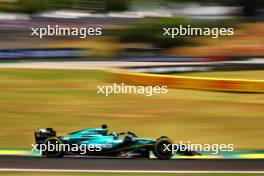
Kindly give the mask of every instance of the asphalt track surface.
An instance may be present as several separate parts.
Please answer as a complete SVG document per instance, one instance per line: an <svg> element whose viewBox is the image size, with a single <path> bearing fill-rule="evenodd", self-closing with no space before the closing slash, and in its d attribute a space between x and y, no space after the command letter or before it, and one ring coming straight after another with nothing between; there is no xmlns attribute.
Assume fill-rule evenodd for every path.
<svg viewBox="0 0 264 176"><path fill-rule="evenodd" d="M245 171L249 172L260 171L264 171L264 159L198 159L182 159L170 160L148 159L131 159L109 158L54 158L32 157L10 156L0 156L0 169L42 169L53 170L51 169L64 170L102 170L100 171L109 170L114 170L127 171L131 170L144 171L198 171Z"/></svg>

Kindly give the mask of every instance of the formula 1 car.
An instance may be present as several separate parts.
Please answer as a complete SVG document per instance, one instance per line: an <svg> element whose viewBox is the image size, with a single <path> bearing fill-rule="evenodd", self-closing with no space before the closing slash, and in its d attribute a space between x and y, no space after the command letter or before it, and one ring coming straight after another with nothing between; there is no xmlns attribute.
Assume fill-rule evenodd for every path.
<svg viewBox="0 0 264 176"><path fill-rule="evenodd" d="M42 155L49 158L53 158L62 157L66 155L79 155L83 154L87 156L97 156L116 157L139 158L150 158L150 152L153 152L156 157L160 159L169 159L173 156L173 152L170 150L164 150L173 144L171 140L167 137L163 136L157 139L140 138L136 136L133 132L112 133L108 134L108 129L106 125L102 125L102 128L90 128L78 131L71 133L66 137L56 136L56 132L52 128L48 128L40 129L35 133L36 144L42 153ZM194 151L186 150L183 152L177 152L177 154L184 155L194 155L198 154ZM47 147L52 146L50 149Z"/></svg>

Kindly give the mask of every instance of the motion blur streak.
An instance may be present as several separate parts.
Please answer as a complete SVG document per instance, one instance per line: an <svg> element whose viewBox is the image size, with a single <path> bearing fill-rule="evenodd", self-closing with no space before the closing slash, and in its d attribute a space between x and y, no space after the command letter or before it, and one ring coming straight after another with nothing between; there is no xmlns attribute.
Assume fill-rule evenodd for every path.
<svg viewBox="0 0 264 176"><path fill-rule="evenodd" d="M88 0L0 0L0 149L0 171L106 172L140 172L183 173L188 172L213 173L263 173L264 99L264 0L258 0ZM145 138L158 138L164 134L174 140L190 141L203 144L234 144L234 152L217 154L205 153L201 156L190 157L176 156L171 160L157 160L153 158L138 160L95 158L73 158L53 159L41 157L39 153L33 153L26 151L34 141L33 133L36 129L52 127L59 130L58 136L62 136L69 131L74 131L97 125L107 123L115 131L135 131ZM146 96L138 94L103 96L97 94L97 86L107 86L113 82L126 83L133 85L140 85L168 86L168 93ZM46 26L71 29L102 29L102 35L89 37L52 35L39 39L38 35L31 36L33 28L48 28ZM208 36L178 36L163 35L164 29L180 26L184 27L216 29L235 29L228 35L219 35L216 40ZM122 68L122 72L108 70ZM165 75L145 74L147 73L160 73Z"/></svg>

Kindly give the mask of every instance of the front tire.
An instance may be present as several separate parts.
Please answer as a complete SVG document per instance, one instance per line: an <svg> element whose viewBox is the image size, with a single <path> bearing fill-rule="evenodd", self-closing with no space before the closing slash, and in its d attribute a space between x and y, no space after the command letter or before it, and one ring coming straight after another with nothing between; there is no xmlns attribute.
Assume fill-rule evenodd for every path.
<svg viewBox="0 0 264 176"><path fill-rule="evenodd" d="M167 137L163 137L158 139L157 140L153 147L153 152L156 157L160 159L170 159L173 155L173 154L171 150L172 149L171 147L173 142L168 138ZM170 150L167 150L166 146L169 146Z"/></svg>

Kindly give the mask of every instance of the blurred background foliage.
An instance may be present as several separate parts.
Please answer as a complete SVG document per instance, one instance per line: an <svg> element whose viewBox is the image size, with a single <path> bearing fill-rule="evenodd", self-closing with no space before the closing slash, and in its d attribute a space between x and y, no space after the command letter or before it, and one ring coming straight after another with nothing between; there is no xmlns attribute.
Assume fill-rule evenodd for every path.
<svg viewBox="0 0 264 176"><path fill-rule="evenodd" d="M32 14L33 13L39 12L47 10L71 9L84 10L88 10L96 12L99 11L123 11L131 9L131 4L137 4L137 3L149 5L150 4L155 4L158 6L162 6L169 7L173 4L188 3L198 3L202 4L211 5L217 4L227 6L236 6L238 5L243 6L245 16L249 16L254 15L256 12L255 8L264 7L264 0L214 0L213 2L210 0L144 0L146 1L138 0L55 0L57 1L51 0L0 0L0 11L14 11Z"/></svg>
<svg viewBox="0 0 264 176"><path fill-rule="evenodd" d="M93 50L92 55L96 57L114 57L123 55L125 49L139 49L143 53L149 49L156 52L153 54L174 55L227 55L264 56L263 46L264 12L264 0L55 0L0 0L0 28L1 32L0 43L0 49L23 48L33 48L38 47L47 48L52 47L87 48ZM28 36L30 26L44 26L48 24L58 24L59 26L86 27L101 26L104 30L104 35L99 37L83 39L62 37L56 39L56 44L52 38L46 37L45 40L38 40L38 45L36 45L36 39ZM213 40L209 37L202 37L178 36L173 39L169 39L168 36L163 36L163 27L174 27L179 25L197 27L234 27L236 31L235 35L227 37L223 36Z"/></svg>
<svg viewBox="0 0 264 176"><path fill-rule="evenodd" d="M184 18L176 17L170 17L166 18L162 18L152 19L146 20L142 22L136 23L118 32L120 38L122 42L145 42L154 44L157 47L165 48L189 45L193 45L197 44L197 41L193 39L198 37L196 36L192 36L188 37L184 36L177 36L171 41L171 36L163 35L164 31L160 29L183 25L182 26L186 27L189 25L194 28L198 27L211 28L220 27L218 28L225 27L236 27L236 25L239 21L239 19L216 20L210 21L205 22L201 20L196 20Z"/></svg>

